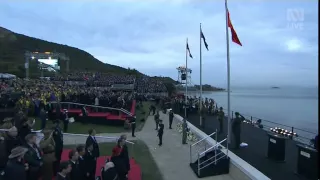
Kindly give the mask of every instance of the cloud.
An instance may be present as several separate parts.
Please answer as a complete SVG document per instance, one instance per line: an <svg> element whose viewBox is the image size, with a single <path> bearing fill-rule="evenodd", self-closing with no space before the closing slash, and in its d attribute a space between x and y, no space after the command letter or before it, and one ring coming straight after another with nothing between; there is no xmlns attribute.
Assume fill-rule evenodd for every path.
<svg viewBox="0 0 320 180"><path fill-rule="evenodd" d="M137 69L150 75L156 75L169 76L177 80L176 67L185 65L185 42L188 37L190 49L194 57L188 61L188 67L193 68L192 78L194 83L199 83L199 23L201 23L210 51L203 50L203 83L226 86L226 62L225 9L223 1L167 0L150 0L140 1L134 0L98 1L9 1L1 1L0 12L0 25L11 30L22 34L76 47L87 51L100 60L108 63ZM313 0L308 2L296 1L267 1L263 0L241 1L234 1L230 0L228 4L232 22L244 47L230 43L231 79L233 85L264 85L268 86L295 85L314 86L318 81L317 70L318 64L318 38L316 33L318 30L317 1ZM287 11L293 9L304 9L304 20L300 22L290 22L287 18Z"/></svg>

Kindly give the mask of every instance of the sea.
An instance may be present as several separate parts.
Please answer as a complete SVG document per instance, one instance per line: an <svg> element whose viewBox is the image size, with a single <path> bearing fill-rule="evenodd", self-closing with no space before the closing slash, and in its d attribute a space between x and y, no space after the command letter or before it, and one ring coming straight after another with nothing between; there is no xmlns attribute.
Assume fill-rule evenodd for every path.
<svg viewBox="0 0 320 180"><path fill-rule="evenodd" d="M238 112L248 118L252 116L254 120L261 119L263 123L267 124L270 126L278 127L282 124L288 126L286 129L291 130L289 127L300 129L311 132L306 136L310 137L314 137L314 134L318 134L318 88L299 88L295 87L281 88L248 88L241 87L237 88L231 88L230 99L231 111ZM213 98L218 105L227 110L227 92L223 91L224 92L203 92L202 97ZM200 93L195 91L189 91L188 95L192 95L200 96Z"/></svg>

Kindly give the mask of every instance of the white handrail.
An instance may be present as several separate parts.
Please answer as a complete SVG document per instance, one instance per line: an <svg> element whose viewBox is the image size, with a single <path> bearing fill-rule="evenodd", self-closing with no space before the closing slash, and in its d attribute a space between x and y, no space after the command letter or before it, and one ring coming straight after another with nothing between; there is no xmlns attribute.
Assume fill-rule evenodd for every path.
<svg viewBox="0 0 320 180"><path fill-rule="evenodd" d="M110 139L119 139L119 137L104 136L94 136L95 138ZM78 136L86 137L89 135L84 134L80 134L66 133L62 133L65 135ZM130 141L126 140L127 143L132 144L136 144Z"/></svg>
<svg viewBox="0 0 320 180"><path fill-rule="evenodd" d="M83 134L79 134L67 133L63 133L63 135L67 135L76 136L88 137L90 135ZM95 136L96 138L109 139L118 139L121 137L116 137L112 136L114 137L108 136ZM8 129L0 129L0 132L7 132L10 130ZM41 130L36 130L38 131L30 131L33 133L42 133ZM135 144L136 143L126 140L127 143L131 144Z"/></svg>
<svg viewBox="0 0 320 180"><path fill-rule="evenodd" d="M200 170L214 163L215 163L219 160L225 157L227 155L224 155L214 161L209 163L206 165L202 167L200 167Z"/></svg>
<svg viewBox="0 0 320 180"><path fill-rule="evenodd" d="M221 154L224 154L222 151L221 152L217 154L214 156L213 156L206 160L200 163L200 165L201 165L206 162L216 157Z"/></svg>
<svg viewBox="0 0 320 180"><path fill-rule="evenodd" d="M192 146L193 146L201 142L209 137L210 137L215 134L217 133L215 132L211 133L213 134L208 135L200 140L191 145Z"/></svg>
<svg viewBox="0 0 320 180"><path fill-rule="evenodd" d="M227 140L227 138L225 138L225 139L219 142L206 150L201 153L198 154L201 156L202 156L202 155L216 147L220 146L223 142Z"/></svg>
<svg viewBox="0 0 320 180"><path fill-rule="evenodd" d="M106 109L113 110L117 110L122 112L132 117L133 115L130 113L124 111L124 110L117 108L106 107L102 106L92 105L77 103L71 102L60 102L60 104L70 104L83 106L94 107ZM49 102L55 104L59 102L51 101L53 102Z"/></svg>
<svg viewBox="0 0 320 180"><path fill-rule="evenodd" d="M133 114L129 111L123 108L120 109L122 110L131 116L133 116Z"/></svg>

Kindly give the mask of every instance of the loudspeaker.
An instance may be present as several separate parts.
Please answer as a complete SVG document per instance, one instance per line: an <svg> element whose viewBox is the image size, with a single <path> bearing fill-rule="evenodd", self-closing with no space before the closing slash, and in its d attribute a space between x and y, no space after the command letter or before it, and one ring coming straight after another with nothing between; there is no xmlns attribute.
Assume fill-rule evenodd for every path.
<svg viewBox="0 0 320 180"><path fill-rule="evenodd" d="M181 76L181 80L186 80L186 74L182 74Z"/></svg>

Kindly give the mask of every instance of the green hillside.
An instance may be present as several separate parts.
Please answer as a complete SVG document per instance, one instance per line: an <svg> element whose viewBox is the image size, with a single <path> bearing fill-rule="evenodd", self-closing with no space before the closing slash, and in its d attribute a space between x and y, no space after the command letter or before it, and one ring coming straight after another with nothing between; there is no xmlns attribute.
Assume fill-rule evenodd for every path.
<svg viewBox="0 0 320 180"><path fill-rule="evenodd" d="M107 72L123 74L142 74L135 70L131 70L110 64L106 64L93 57L92 55L80 49L43 40L26 36L21 34L18 34L4 28L0 27L0 73L11 73L16 75L19 77L24 77L25 75L24 63L25 63L24 53L27 51L34 52L56 52L63 53L70 58L69 67L70 71L92 71ZM30 62L30 76L35 77L39 76L39 70L35 62ZM64 72L66 66L65 62L60 62L61 72Z"/></svg>

